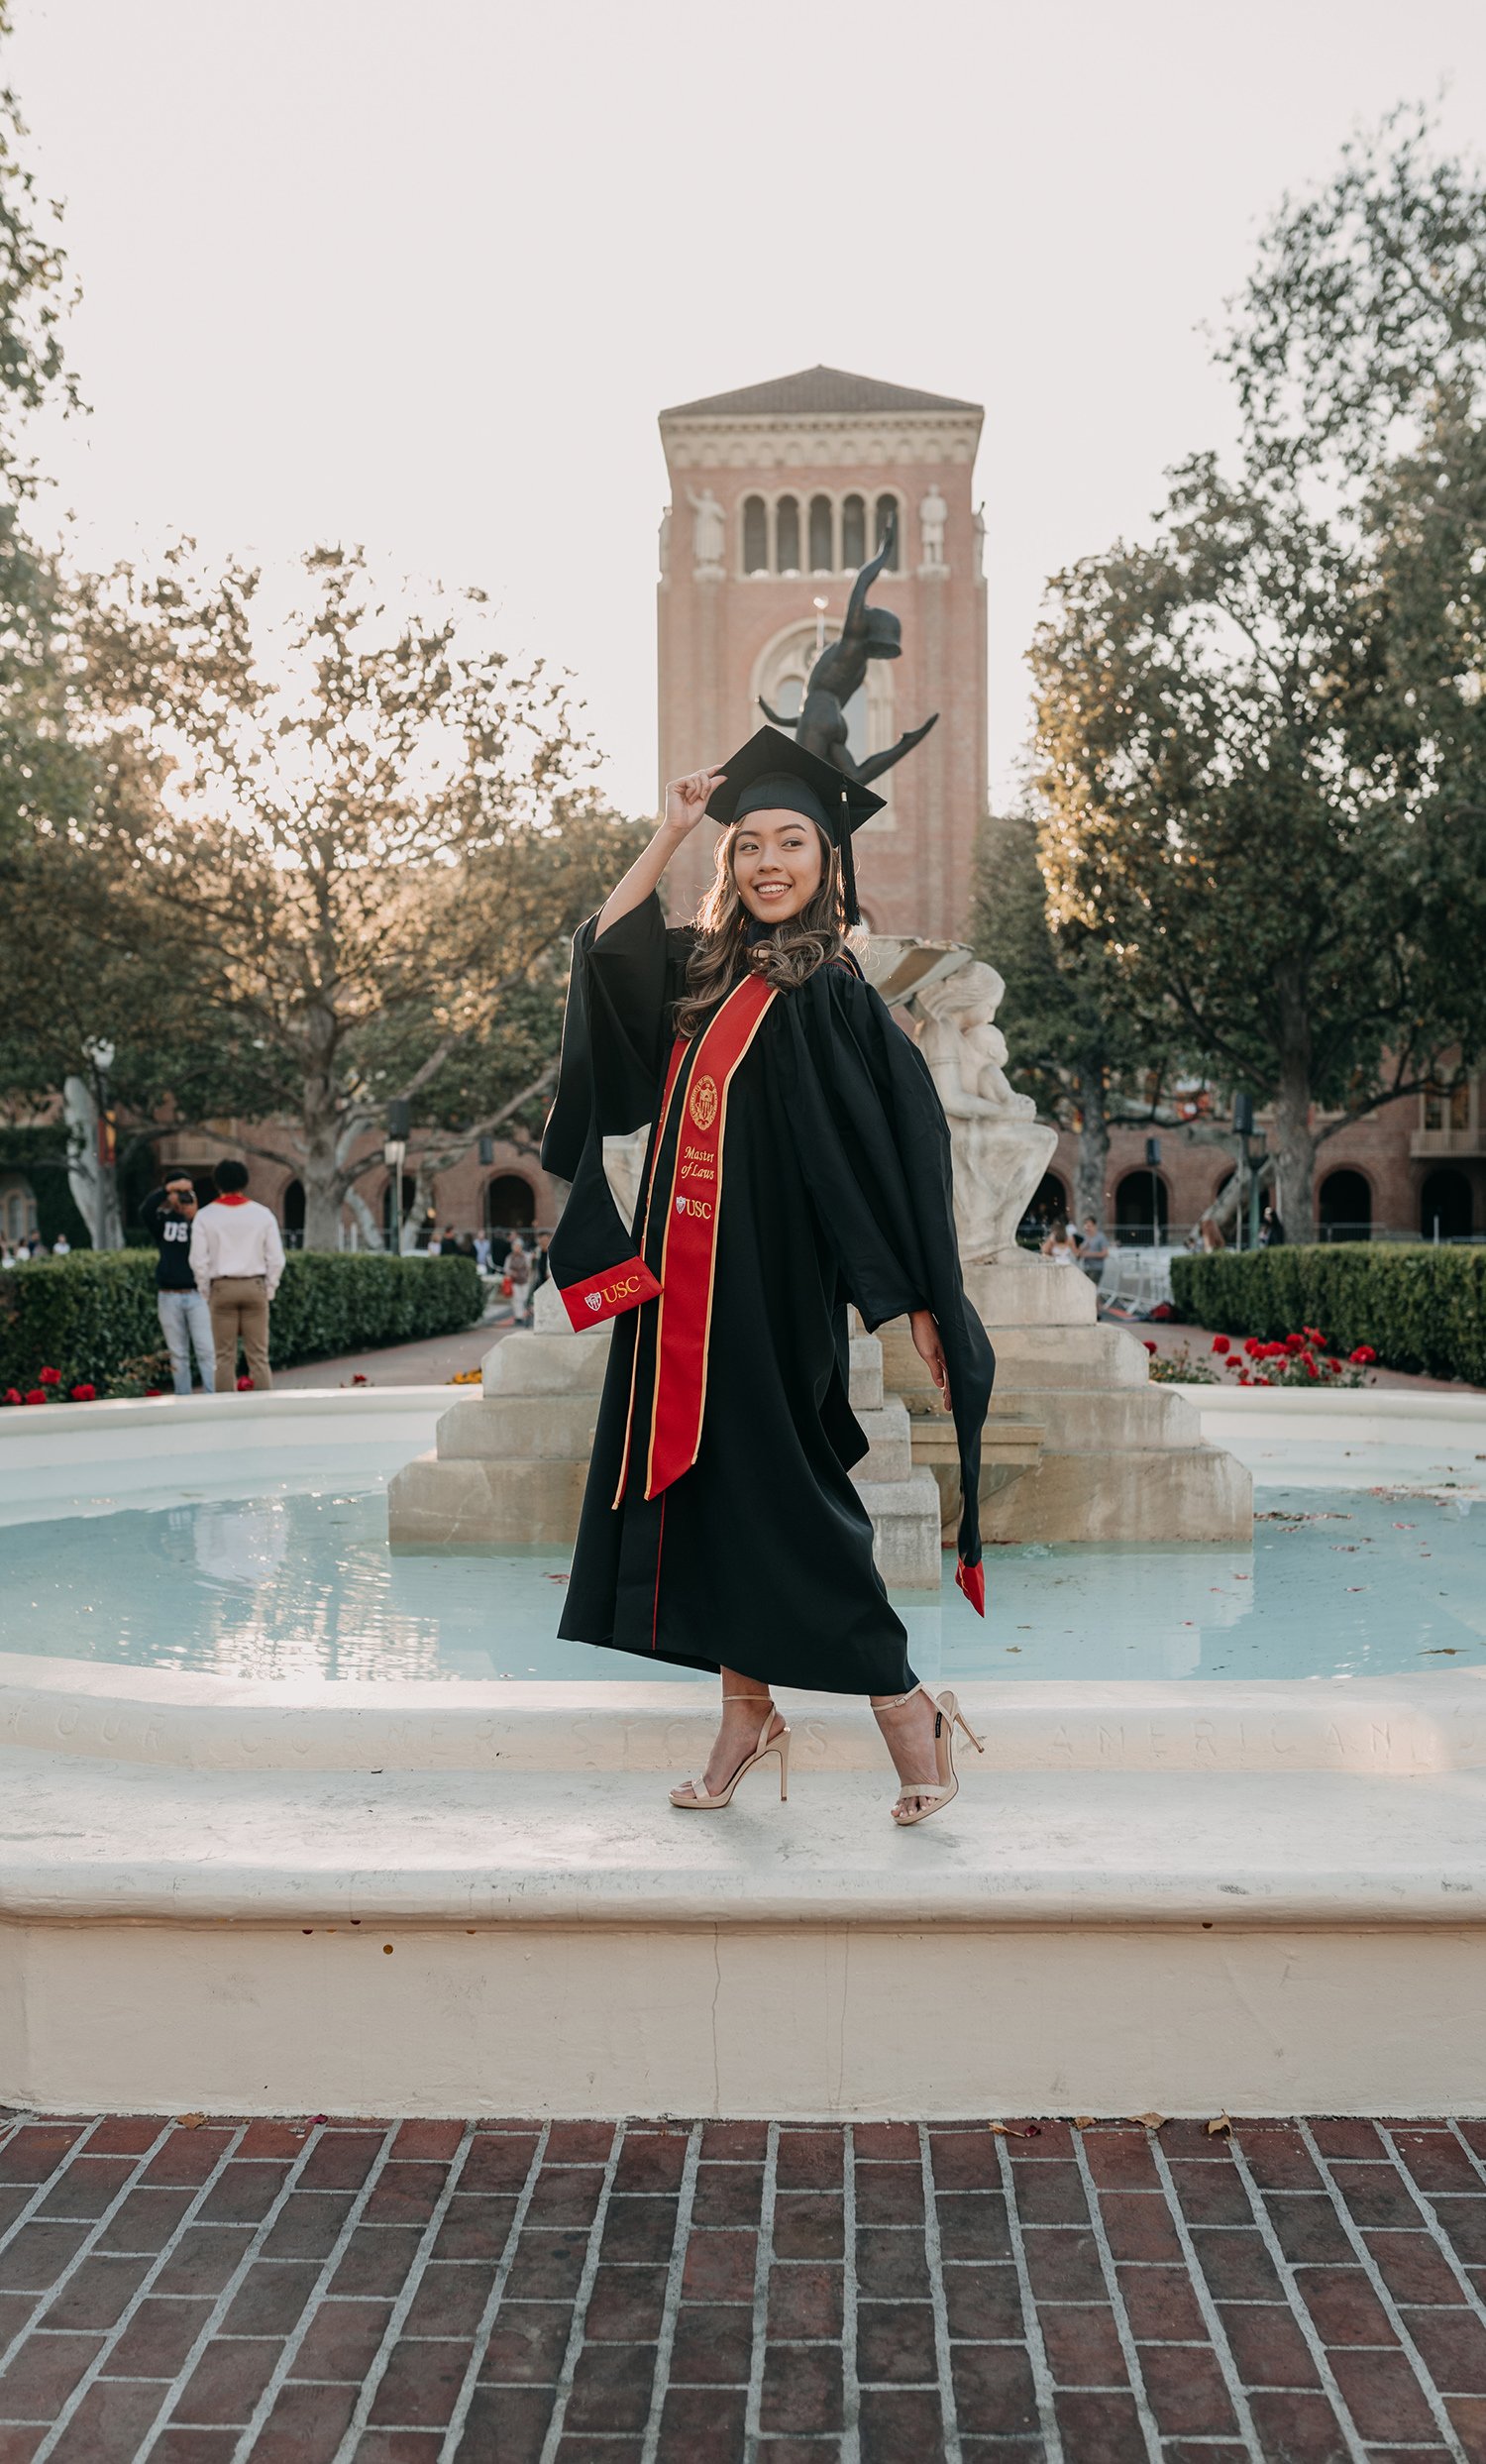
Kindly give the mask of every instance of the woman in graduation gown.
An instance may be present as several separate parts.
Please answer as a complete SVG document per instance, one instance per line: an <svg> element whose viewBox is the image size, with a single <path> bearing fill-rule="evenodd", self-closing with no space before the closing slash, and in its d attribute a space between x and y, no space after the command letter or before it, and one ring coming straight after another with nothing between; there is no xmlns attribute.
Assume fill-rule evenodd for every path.
<svg viewBox="0 0 1486 2464"><path fill-rule="evenodd" d="M870 1329L903 1315L957 1425L963 1483L958 1581L984 1612L978 1504L980 1439L995 1365L983 1328L964 1298L954 1228L948 1129L927 1066L856 966L845 935L857 914L851 832L882 800L767 727L722 768L672 784L656 837L576 939L558 1091L543 1142L543 1164L574 1185L549 1252L552 1271L575 1329L616 1320L561 1635L722 1675L722 1723L704 1773L672 1793L687 1811L722 1805L753 1763L777 1755L784 1789L790 1732L773 1704L770 1683L870 1696L902 1782L894 1819L916 1823L953 1795L954 1696L924 1693L907 1662L905 1632L873 1565L871 1521L848 1473L868 1447L848 1401L847 1303ZM668 930L656 893L670 858L707 813L724 824L713 882L693 925ZM602 1137L652 1125L634 1225L622 1224L602 1168Z"/></svg>

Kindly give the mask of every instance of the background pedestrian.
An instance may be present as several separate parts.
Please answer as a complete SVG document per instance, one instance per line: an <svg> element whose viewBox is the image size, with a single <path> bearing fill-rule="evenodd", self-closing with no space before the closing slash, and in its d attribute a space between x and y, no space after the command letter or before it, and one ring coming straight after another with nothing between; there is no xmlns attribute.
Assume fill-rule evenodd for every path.
<svg viewBox="0 0 1486 2464"><path fill-rule="evenodd" d="M1077 1242L1078 1261L1082 1270L1096 1285L1100 1283L1110 1251L1110 1242L1091 1214L1084 1219L1083 1232Z"/></svg>
<svg viewBox="0 0 1486 2464"><path fill-rule="evenodd" d="M236 1389L238 1343L242 1340L249 1374L256 1390L271 1389L268 1355L269 1308L284 1268L284 1253L277 1221L268 1208L247 1196L248 1168L243 1162L228 1157L215 1168L217 1199L199 1211L190 1234L190 1261L196 1284L208 1301L217 1355L215 1391L228 1393Z"/></svg>
<svg viewBox="0 0 1486 2464"><path fill-rule="evenodd" d="M140 1216L158 1246L157 1311L170 1356L173 1393L188 1396L192 1390L191 1349L193 1344L203 1390L213 1390L216 1377L216 1350L208 1302L198 1288L191 1264L191 1237L200 1203L190 1176L176 1172L145 1200Z"/></svg>

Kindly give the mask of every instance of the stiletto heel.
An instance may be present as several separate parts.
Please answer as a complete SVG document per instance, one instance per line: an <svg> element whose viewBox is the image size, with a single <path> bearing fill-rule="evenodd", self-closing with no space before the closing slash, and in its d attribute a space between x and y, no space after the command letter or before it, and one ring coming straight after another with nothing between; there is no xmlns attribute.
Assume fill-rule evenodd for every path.
<svg viewBox="0 0 1486 2464"><path fill-rule="evenodd" d="M961 1728L978 1753L985 1755L985 1742L971 1727L957 1701L951 1694L940 1698L941 1708L947 1702L954 1702L953 1722Z"/></svg>
<svg viewBox="0 0 1486 2464"><path fill-rule="evenodd" d="M898 1827L911 1827L943 1809L958 1792L959 1783L954 1762L953 1742L955 1726L961 1727L978 1752L985 1753L984 1741L971 1729L952 1689L936 1697L927 1695L935 1710L936 1782L932 1785L900 1778L900 1798L915 1797L921 1800L917 1811L894 1812L892 1818ZM903 1695L874 1706L876 1711L895 1708L910 1699L913 1692L928 1692L920 1685Z"/></svg>
<svg viewBox="0 0 1486 2464"><path fill-rule="evenodd" d="M770 1736L771 1725L778 1715L776 1706L771 1702L762 1725L757 1746L738 1766L721 1790L714 1794L706 1790L702 1778L688 1782L670 1792L670 1801L679 1810L719 1810L729 1805L742 1776L773 1755L779 1759L781 1802L788 1801L788 1774L792 1732L788 1724L783 1725L777 1734ZM752 1699L736 1695L723 1700ZM687 1787L692 1792L689 1795L682 1792Z"/></svg>

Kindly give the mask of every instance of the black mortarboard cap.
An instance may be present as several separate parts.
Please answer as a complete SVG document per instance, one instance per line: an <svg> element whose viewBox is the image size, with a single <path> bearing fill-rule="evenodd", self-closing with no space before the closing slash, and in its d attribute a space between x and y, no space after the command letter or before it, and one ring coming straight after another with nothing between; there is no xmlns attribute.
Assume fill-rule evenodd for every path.
<svg viewBox="0 0 1486 2464"><path fill-rule="evenodd" d="M765 725L721 766L721 778L705 809L717 821L727 825L746 817L749 812L773 808L796 811L818 822L840 855L846 922L860 922L851 835L872 813L882 810L885 800L774 727Z"/></svg>

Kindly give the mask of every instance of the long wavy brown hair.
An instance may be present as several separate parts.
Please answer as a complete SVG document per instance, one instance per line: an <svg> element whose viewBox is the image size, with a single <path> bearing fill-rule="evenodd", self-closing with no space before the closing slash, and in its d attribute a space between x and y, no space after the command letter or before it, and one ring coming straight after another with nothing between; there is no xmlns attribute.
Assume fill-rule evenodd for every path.
<svg viewBox="0 0 1486 2464"><path fill-rule="evenodd" d="M751 962L746 934L750 915L736 885L732 859L741 824L726 828L717 847L714 880L701 901L695 919L698 935L688 962L686 993L676 1006L676 1033L688 1038L695 1034L709 1013L751 969L780 991L794 990L827 962L847 951L839 857L823 829L815 822L822 855L821 880L801 911L775 926L767 939L755 944Z"/></svg>

